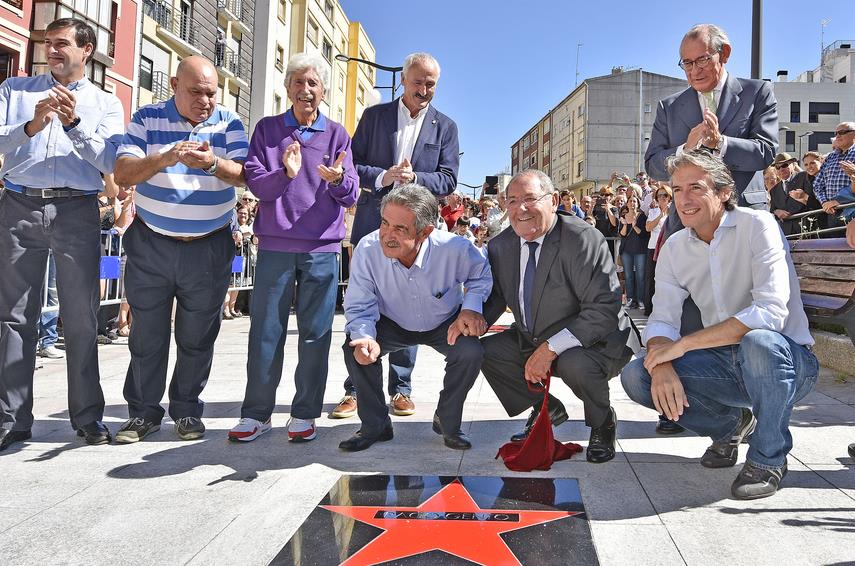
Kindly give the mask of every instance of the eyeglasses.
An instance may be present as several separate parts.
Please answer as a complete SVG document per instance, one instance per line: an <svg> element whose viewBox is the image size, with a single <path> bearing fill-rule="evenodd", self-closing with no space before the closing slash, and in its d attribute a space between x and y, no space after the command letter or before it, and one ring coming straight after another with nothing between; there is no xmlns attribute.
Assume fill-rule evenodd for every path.
<svg viewBox="0 0 855 566"><path fill-rule="evenodd" d="M715 55L719 54L717 53L710 54L704 55L693 60L681 60L678 62L678 66L687 72L691 72L696 65L700 69L705 69L710 63Z"/></svg>
<svg viewBox="0 0 855 566"><path fill-rule="evenodd" d="M835 131L835 136L840 136L845 135L849 133L855 132L855 130L849 129L845 130Z"/></svg>
<svg viewBox="0 0 855 566"><path fill-rule="evenodd" d="M257 199L247 198L242 198L241 200L244 202L257 202Z"/></svg>
<svg viewBox="0 0 855 566"><path fill-rule="evenodd" d="M508 197L506 204L508 208L517 208L523 205L527 208L531 208L533 206L538 202L547 197L552 195L554 193L546 193L538 197L529 196L521 199L519 199L512 197Z"/></svg>

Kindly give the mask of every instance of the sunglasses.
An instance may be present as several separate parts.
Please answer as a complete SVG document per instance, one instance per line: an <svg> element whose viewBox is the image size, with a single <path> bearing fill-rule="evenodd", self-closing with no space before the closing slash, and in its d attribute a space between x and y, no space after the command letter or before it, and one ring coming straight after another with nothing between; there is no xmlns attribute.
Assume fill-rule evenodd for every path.
<svg viewBox="0 0 855 566"><path fill-rule="evenodd" d="M846 135L846 134L850 133L855 132L855 130L849 129L845 130L835 131L835 135L838 136Z"/></svg>
<svg viewBox="0 0 855 566"><path fill-rule="evenodd" d="M790 163L783 163L785 164L780 164L775 166L775 169L784 169L789 167L790 165Z"/></svg>

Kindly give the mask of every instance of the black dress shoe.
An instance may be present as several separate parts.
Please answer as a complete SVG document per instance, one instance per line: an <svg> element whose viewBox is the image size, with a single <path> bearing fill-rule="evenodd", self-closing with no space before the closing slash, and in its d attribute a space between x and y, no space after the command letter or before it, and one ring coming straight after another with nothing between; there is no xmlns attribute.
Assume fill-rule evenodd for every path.
<svg viewBox="0 0 855 566"><path fill-rule="evenodd" d="M471 442L468 438L468 436L459 429L454 434L445 434L441 424L437 415L434 414L432 428L435 433L443 436L444 445L452 449L459 450L466 450L471 448Z"/></svg>
<svg viewBox="0 0 855 566"><path fill-rule="evenodd" d="M684 432L686 429L674 421L660 415L655 430L657 434L668 435L678 434Z"/></svg>
<svg viewBox="0 0 855 566"><path fill-rule="evenodd" d="M610 408L608 416L604 424L596 428L592 428L586 455L587 462L598 463L604 463L614 458L615 454L616 425L617 419L614 409Z"/></svg>
<svg viewBox="0 0 855 566"><path fill-rule="evenodd" d="M0 450L1 452L15 443L25 441L31 438L31 430L20 431L4 429L0 429Z"/></svg>
<svg viewBox="0 0 855 566"><path fill-rule="evenodd" d="M569 417L563 404L555 398L555 403L550 402L549 413L552 426L556 427L567 421ZM510 440L514 442L524 441L528 437L540 411L541 404L536 407L533 407L523 430L511 436Z"/></svg>
<svg viewBox="0 0 855 566"><path fill-rule="evenodd" d="M94 421L88 424L77 428L77 435L85 439L86 443L90 445L96 445L109 444L113 440L109 430L101 421Z"/></svg>
<svg viewBox="0 0 855 566"><path fill-rule="evenodd" d="M365 450L378 441L390 441L393 437L393 429L390 423L381 433L378 437L369 437L363 436L361 430L348 439L343 441L339 444L339 448L344 451L353 452Z"/></svg>

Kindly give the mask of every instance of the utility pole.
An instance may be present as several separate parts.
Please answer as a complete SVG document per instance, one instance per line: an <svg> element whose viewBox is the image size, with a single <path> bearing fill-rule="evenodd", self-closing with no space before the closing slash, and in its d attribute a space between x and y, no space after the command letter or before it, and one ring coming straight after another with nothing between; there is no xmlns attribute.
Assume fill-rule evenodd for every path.
<svg viewBox="0 0 855 566"><path fill-rule="evenodd" d="M751 66L751 79L761 79L762 67L762 0L753 0L752 7L752 43Z"/></svg>
<svg viewBox="0 0 855 566"><path fill-rule="evenodd" d="M577 85L578 87L579 77L579 66L580 50L583 44L578 42L577 47L576 62L575 81L574 90Z"/></svg>

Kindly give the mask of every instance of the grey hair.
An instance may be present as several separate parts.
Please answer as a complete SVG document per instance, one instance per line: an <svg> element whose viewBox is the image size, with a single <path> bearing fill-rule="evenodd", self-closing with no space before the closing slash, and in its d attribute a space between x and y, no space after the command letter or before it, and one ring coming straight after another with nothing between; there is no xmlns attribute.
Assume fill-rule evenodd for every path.
<svg viewBox="0 0 855 566"><path fill-rule="evenodd" d="M707 46L711 49L713 53L721 52L724 45L731 45L729 38L724 30L715 24L696 24L685 34L682 41L684 42L688 39L700 39L704 40Z"/></svg>
<svg viewBox="0 0 855 566"><path fill-rule="evenodd" d="M718 194L727 189L731 190L730 198L724 203L726 210L730 211L736 207L737 199L736 191L734 191L734 181L730 171L720 157L714 156L703 150L686 152L679 155L675 154L666 159L666 166L668 173L672 176L677 169L686 166L695 166L708 174L714 185L714 192Z"/></svg>
<svg viewBox="0 0 855 566"><path fill-rule="evenodd" d="M416 63L425 63L434 65L436 69L437 77L441 74L441 69L437 60L431 55L425 52L417 52L409 55L405 58L403 65L402 76L407 74L408 71L411 66Z"/></svg>
<svg viewBox="0 0 855 566"><path fill-rule="evenodd" d="M439 216L439 208L436 198L429 190L422 186L414 183L408 183L393 189L383 197L380 208L382 216L383 211L388 204L394 204L407 208L415 214L415 223L416 231L420 232L430 225L435 225Z"/></svg>
<svg viewBox="0 0 855 566"><path fill-rule="evenodd" d="M526 169L514 175L508 184L508 187L519 179L526 177L534 177L539 181L541 186L545 193L551 193L555 192L555 188L550 178L542 171L535 169Z"/></svg>
<svg viewBox="0 0 855 566"><path fill-rule="evenodd" d="M326 93L327 89L326 86L329 82L329 74L326 61L319 54L315 53L302 52L294 55L290 58L287 65L284 84L287 88L294 74L310 69L315 70Z"/></svg>

